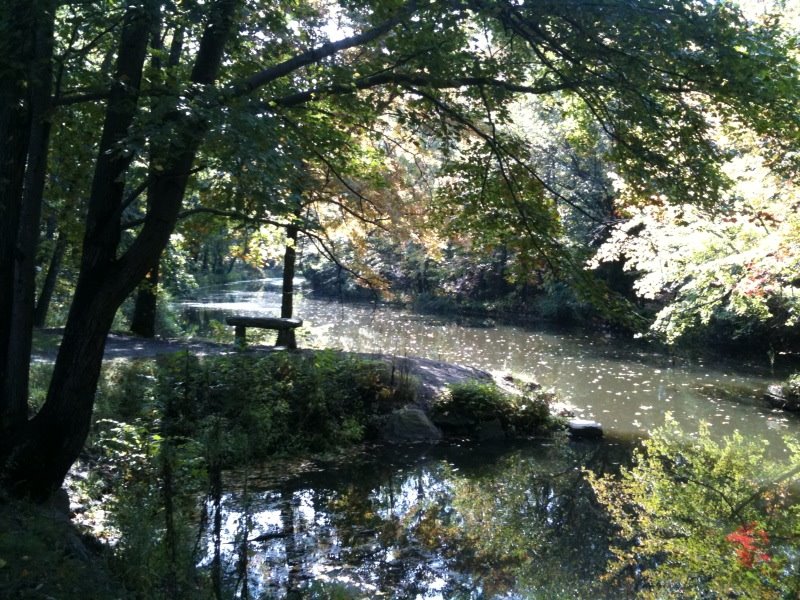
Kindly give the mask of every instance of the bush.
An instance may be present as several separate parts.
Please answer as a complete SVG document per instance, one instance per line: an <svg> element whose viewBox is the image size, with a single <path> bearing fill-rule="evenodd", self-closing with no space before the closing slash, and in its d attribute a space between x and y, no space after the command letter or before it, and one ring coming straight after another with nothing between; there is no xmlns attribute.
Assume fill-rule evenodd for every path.
<svg viewBox="0 0 800 600"><path fill-rule="evenodd" d="M183 353L164 356L152 361L113 366L107 370L98 390L96 417L134 423L141 419L160 422L163 435L203 441L218 420L226 433L221 454L224 465L265 458L276 453L329 450L361 441L368 434L373 419L408 401L413 380L392 375L390 368L382 363L357 359L331 351L312 353L272 353L264 355L243 354L202 358Z"/></svg>
<svg viewBox="0 0 800 600"><path fill-rule="evenodd" d="M523 436L538 432L548 425L550 416L549 409L544 397L528 395L517 395L505 393L493 383L472 381L450 385L446 393L433 404L432 415L435 422L461 423L473 427L498 418L506 434L513 436Z"/></svg>
<svg viewBox="0 0 800 600"><path fill-rule="evenodd" d="M701 427L699 435L690 437L681 431L674 420L668 418L665 426L654 431L642 450L634 454L634 467L623 469L620 478L609 476L598 478L587 473L598 498L619 528L613 550L616 558L608 564L607 579L645 598L797 598L800 593L800 558L797 551L797 541L800 534L800 513L790 486L800 471L800 446L791 443L792 457L785 464L767 456L765 444L745 440L738 433L719 442L712 440L707 427Z"/></svg>
<svg viewBox="0 0 800 600"><path fill-rule="evenodd" d="M796 373L789 377L783 387L786 394L788 396L796 398L800 398L800 373Z"/></svg>
<svg viewBox="0 0 800 600"><path fill-rule="evenodd" d="M507 399L505 394L492 383L484 383L476 381L469 381L450 385L445 395L435 404L434 409L435 413L454 413L473 421L487 421L497 417L506 409Z"/></svg>

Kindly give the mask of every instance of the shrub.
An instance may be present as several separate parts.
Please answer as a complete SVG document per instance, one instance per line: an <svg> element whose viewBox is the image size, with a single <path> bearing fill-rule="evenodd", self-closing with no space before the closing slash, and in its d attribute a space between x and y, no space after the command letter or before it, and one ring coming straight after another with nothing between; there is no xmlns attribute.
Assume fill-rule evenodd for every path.
<svg viewBox="0 0 800 600"><path fill-rule="evenodd" d="M526 435L537 432L549 423L549 408L543 396L517 395L505 393L492 382L469 381L450 385L444 395L435 402L432 412L434 419L440 421L455 420L473 425L499 419L506 433L510 435Z"/></svg>
<svg viewBox="0 0 800 600"><path fill-rule="evenodd" d="M235 464L244 460L263 459L273 454L309 450L330 450L362 440L369 430L372 419L407 401L414 383L410 378L396 377L384 363L361 360L330 351L312 353L272 353L263 355L243 354L202 358L184 353L163 356L154 361L120 365L107 369L98 390L97 419L106 418L134 423L137 419L156 420L169 429L163 435L203 441L215 422L221 421L225 434L221 455L224 464Z"/></svg>
<svg viewBox="0 0 800 600"><path fill-rule="evenodd" d="M784 385L784 390L787 396L796 398L800 398L800 373L796 373L789 377Z"/></svg>
<svg viewBox="0 0 800 600"><path fill-rule="evenodd" d="M674 420L668 418L665 426L654 431L642 450L635 453L633 467L622 470L621 477L587 475L599 499L619 528L606 578L646 598L796 598L800 592L800 558L797 552L797 541L800 534L800 512L789 487L800 471L800 447L791 444L792 458L784 464L767 456L765 444L745 440L738 433L719 442L713 441L705 425L696 436L690 437L681 431Z"/></svg>
<svg viewBox="0 0 800 600"><path fill-rule="evenodd" d="M506 410L507 396L492 383L486 383L475 381L469 381L450 385L447 391L434 406L434 412L439 413L456 413L461 416L472 421L485 421L495 419Z"/></svg>

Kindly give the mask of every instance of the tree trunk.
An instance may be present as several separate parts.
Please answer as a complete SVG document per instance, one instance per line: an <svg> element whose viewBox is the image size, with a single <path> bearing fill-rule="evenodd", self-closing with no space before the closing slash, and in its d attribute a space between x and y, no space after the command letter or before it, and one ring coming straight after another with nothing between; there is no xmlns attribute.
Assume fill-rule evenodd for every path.
<svg viewBox="0 0 800 600"><path fill-rule="evenodd" d="M283 266L281 318L291 318L293 315L293 281L295 276L296 256L296 246L298 234L298 229L297 225L289 225L286 229L286 243ZM297 347L296 342L295 329L281 329L278 334L277 345L293 349Z"/></svg>
<svg viewBox="0 0 800 600"><path fill-rule="evenodd" d="M157 265L147 273L144 280L140 284L136 295L134 309L130 327L131 332L141 337L152 338L155 336L155 329L157 310L157 297L159 278L159 265Z"/></svg>
<svg viewBox="0 0 800 600"><path fill-rule="evenodd" d="M0 42L0 57L3 74L0 90L0 382L5 382L9 374L9 365L14 294L14 274L23 190L31 123L29 89L34 49L34 29L36 5L25 0L10 0L0 4L0 21L4 26ZM10 431L22 425L27 416L15 397L6 396L5 383L0 394L0 444L7 440Z"/></svg>
<svg viewBox="0 0 800 600"><path fill-rule="evenodd" d="M120 210L124 189L124 173L132 159L113 149L124 139L136 114L137 98L153 11L129 5L124 22L114 84L109 97L101 142L92 185L80 272L74 297L45 404L33 420L15 429L10 439L12 446L4 456L2 475L5 485L14 493L44 498L60 486L67 471L79 454L88 433L95 392L104 350L106 336L117 308L108 290L109 267L115 258L119 237Z"/></svg>
<svg viewBox="0 0 800 600"><path fill-rule="evenodd" d="M144 279L139 285L136 295L130 329L132 333L145 338L153 338L155 334L158 303L158 292L160 259L153 268L146 274ZM183 29L179 26L174 34L169 53L168 66L175 67L179 65L183 42ZM163 44L161 32L161 24L154 28L151 45L154 50L163 50ZM155 70L162 70L161 52L155 52L151 59L151 67ZM154 200L152 186L148 186L147 201L148 210L151 210ZM149 168L150 177L153 178L157 171L151 157ZM152 104L155 109L156 101L155 99Z"/></svg>
<svg viewBox="0 0 800 600"><path fill-rule="evenodd" d="M36 304L34 312L34 318L33 323L34 327L44 327L55 287L67 246L67 236L62 231L58 236Z"/></svg>
<svg viewBox="0 0 800 600"><path fill-rule="evenodd" d="M136 113L138 91L147 46L158 2L138 4L131 2L125 17L115 80L109 99L89 204L80 272L64 335L44 406L28 424L14 433L10 450L0 455L0 475L6 488L16 494L44 498L60 487L67 472L78 456L88 435L95 394L107 335L117 309L150 269L155 266L176 224L191 166L205 132L205 122L200 118L174 111L175 128L165 147L158 150L164 168L152 182L150 190L156 200L148 210L142 230L123 256L117 257L125 172L131 159L114 150L127 134ZM221 0L209 9L211 16L201 39L191 79L194 84L212 84L221 64L226 40L232 29L232 18L238 4L237 0Z"/></svg>
<svg viewBox="0 0 800 600"><path fill-rule="evenodd" d="M9 409L8 415L13 423L22 424L27 418L27 406L35 295L36 258L44 190L47 172L47 160L51 126L50 122L53 76L52 67L55 14L55 0L39 2L33 29L33 59L30 72L30 132L27 161L14 262L12 304L7 363L2 393Z"/></svg>

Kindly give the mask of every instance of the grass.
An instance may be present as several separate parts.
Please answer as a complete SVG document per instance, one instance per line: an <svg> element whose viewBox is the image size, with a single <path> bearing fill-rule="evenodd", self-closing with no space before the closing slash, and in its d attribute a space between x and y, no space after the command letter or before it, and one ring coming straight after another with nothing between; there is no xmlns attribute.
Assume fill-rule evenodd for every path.
<svg viewBox="0 0 800 600"><path fill-rule="evenodd" d="M56 598L60 600L69 600L127 598L126 590L110 574L106 567L105 558L99 547L92 550L64 512L52 506L38 506L7 499L0 499L0 597L10 599L43 598Z"/></svg>

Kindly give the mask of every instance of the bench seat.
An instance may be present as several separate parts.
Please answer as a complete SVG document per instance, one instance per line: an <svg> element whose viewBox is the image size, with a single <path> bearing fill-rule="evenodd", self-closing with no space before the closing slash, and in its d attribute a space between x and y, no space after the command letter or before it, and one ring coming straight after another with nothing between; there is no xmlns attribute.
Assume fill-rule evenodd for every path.
<svg viewBox="0 0 800 600"><path fill-rule="evenodd" d="M293 330L303 325L302 319L292 318L268 317L259 317L231 316L226 318L227 324L235 327L235 335L237 344L244 346L246 339L246 328L250 327L280 331ZM297 349L295 343L290 349Z"/></svg>

